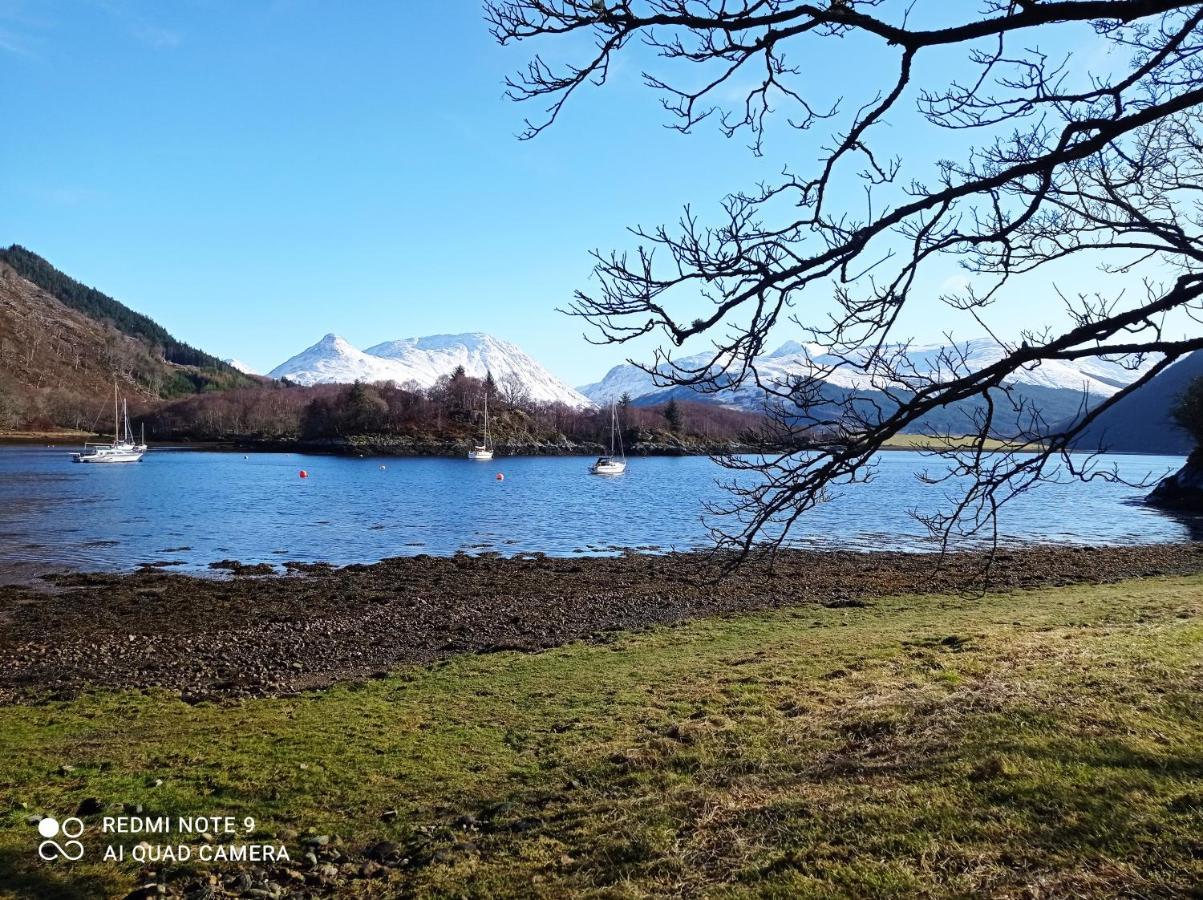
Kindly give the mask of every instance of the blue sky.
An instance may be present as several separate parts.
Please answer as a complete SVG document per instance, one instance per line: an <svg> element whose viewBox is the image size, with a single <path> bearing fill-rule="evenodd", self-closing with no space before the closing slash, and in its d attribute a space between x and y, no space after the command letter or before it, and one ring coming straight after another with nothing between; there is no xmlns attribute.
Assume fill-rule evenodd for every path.
<svg viewBox="0 0 1203 900"><path fill-rule="evenodd" d="M529 48L500 49L489 37L476 0L331 4L306 0L137 2L133 0L0 0L0 85L4 98L5 135L0 141L0 244L22 243L67 272L159 320L179 337L220 356L235 356L264 371L333 330L361 348L391 338L482 330L516 341L572 385L596 380L627 351L590 345L580 339L581 323L552 312L588 280L588 249L625 245L624 226L674 221L685 201L710 210L722 194L778 172L783 157L753 158L742 140L725 141L711 129L687 138L663 127L665 116L631 64L619 68L610 86L580 99L555 128L531 143L516 140L525 109L503 100L503 78L525 61ZM999 330L1012 334L1042 303L1030 295L999 315ZM910 327L916 338L935 339L949 324L934 305ZM808 63L827 76L839 65L864 66L845 46ZM772 153L799 152L798 138L785 134Z"/></svg>

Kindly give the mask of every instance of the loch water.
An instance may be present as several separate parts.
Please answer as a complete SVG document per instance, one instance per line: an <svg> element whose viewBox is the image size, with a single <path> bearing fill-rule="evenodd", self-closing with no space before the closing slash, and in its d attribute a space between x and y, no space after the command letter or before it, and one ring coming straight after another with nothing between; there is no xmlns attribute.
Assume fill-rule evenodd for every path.
<svg viewBox="0 0 1203 900"><path fill-rule="evenodd" d="M500 457L487 463L445 458L354 458L277 453L243 454L154 448L140 464L102 466L72 465L65 447L0 446L0 564L125 571L146 563L171 563L175 570L206 571L210 562L231 558L244 562L322 561L345 564L411 554L496 553L511 555L536 552L560 556L679 550L710 546L704 504L722 500L730 473L705 457L633 457L626 475L608 478L587 475L590 460L578 457ZM838 490L832 501L803 516L790 539L800 547L919 551L936 549L911 510L932 511L946 503L947 486L924 484L916 474L939 462L914 451L882 453L872 482ZM1157 512L1138 503L1145 490L1099 480L1084 482L1042 484L1004 508L999 525L1005 543L1134 544L1190 540L1193 523ZM1095 460L1097 466L1115 465L1130 482L1160 476L1183 465L1178 457L1118 455Z"/></svg>

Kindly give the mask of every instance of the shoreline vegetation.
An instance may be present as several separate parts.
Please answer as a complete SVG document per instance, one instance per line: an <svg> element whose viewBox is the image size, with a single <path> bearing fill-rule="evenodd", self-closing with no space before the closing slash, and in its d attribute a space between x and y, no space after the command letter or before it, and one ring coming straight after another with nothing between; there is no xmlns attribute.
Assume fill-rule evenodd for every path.
<svg viewBox="0 0 1203 900"><path fill-rule="evenodd" d="M279 449L378 455L458 455L480 441L483 427L482 413L487 397L491 438L503 453L575 453L597 455L609 443L609 409L588 409L531 400L520 386L467 375L461 367L427 388L415 384L373 383L299 385L259 378L253 386L198 393L181 398L152 401L131 397L131 415L135 431L143 427L151 446L203 444L251 449ZM686 400L641 407L626 399L618 404L624 444L633 455L728 452L767 446L765 417L755 413ZM50 413L7 425L0 417L0 441L5 431L39 441L64 425ZM83 423L77 419L64 436L82 436Z"/></svg>
<svg viewBox="0 0 1203 900"><path fill-rule="evenodd" d="M152 445L152 449L199 450L226 452L287 452L324 455L413 457L462 457L476 442L471 439L438 441L394 436L355 435L310 441L282 439L169 440ZM708 442L661 434L658 439L638 441L626 450L631 456L748 454L787 449L743 442ZM556 442L521 444L498 443L495 449L498 457L570 455L590 457L607 451L603 444L592 442L576 443ZM106 439L102 434L68 431L0 432L0 445L24 445L44 443L49 446L73 446L80 443ZM884 451L910 450L919 451L955 446L967 447L974 438L958 435L898 434L882 447ZM987 451L1003 449L1005 442L990 439L983 446Z"/></svg>
<svg viewBox="0 0 1203 900"><path fill-rule="evenodd" d="M490 435L498 455L599 455L609 451L609 408L585 409L531 400L518 385L469 376L460 367L428 389L414 384L374 383L300 385L258 378L253 385L208 391L172 399L130 398L133 427L154 447L189 447L247 452L270 451L373 456L463 456L480 441L485 397L490 411ZM761 413L684 398L643 406L625 396L616 403L623 445L628 455L719 455L790 452L808 447L805 428L787 436ZM84 430L85 421L94 429L97 406L89 414L77 403L70 420L74 427L64 429L61 416L49 409L20 421L0 419L0 443L77 442L104 437ZM883 449L935 449L970 445L975 438L924 433L897 434ZM982 443L985 450L1003 449L1005 442L991 438Z"/></svg>
<svg viewBox="0 0 1203 900"><path fill-rule="evenodd" d="M0 792L0 897L143 897L714 895L866 896L1183 895L1203 881L1203 700L1203 546L1035 548L1000 555L987 594L965 589L982 557L955 553L940 568L905 554L786 553L773 574L759 567L714 583L701 556L558 559L415 558L337 569L313 565L296 576L215 581L156 573L53 576L40 588L0 588ZM289 863L209 865L129 862L143 835L99 836L101 815L254 816L254 841L287 846ZM88 825L85 860L71 865L40 863L33 851L38 817L79 813ZM126 863L103 863L98 856L108 841L127 847ZM230 837L205 834L180 841L226 845Z"/></svg>

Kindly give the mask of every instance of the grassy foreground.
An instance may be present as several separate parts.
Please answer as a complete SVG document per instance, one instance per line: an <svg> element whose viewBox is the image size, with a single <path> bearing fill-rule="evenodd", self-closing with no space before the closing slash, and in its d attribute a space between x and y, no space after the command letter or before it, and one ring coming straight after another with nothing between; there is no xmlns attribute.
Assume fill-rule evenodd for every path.
<svg viewBox="0 0 1203 900"><path fill-rule="evenodd" d="M290 698L189 706L165 694L105 693L47 705L0 707L0 896L118 896L138 882L136 865L38 863L32 811L68 815L85 798L144 805L146 814L255 815L262 831L287 842L296 872L272 876L304 887L301 837L329 833L351 858L382 838L400 844L408 865L333 886L341 892L390 897L402 892L483 896L580 893L627 897L655 894L817 896L1014 895L1183 895L1203 884L1203 577L1190 577L962 598L899 598L864 607L811 607L708 620L534 654L469 656L358 685Z"/></svg>

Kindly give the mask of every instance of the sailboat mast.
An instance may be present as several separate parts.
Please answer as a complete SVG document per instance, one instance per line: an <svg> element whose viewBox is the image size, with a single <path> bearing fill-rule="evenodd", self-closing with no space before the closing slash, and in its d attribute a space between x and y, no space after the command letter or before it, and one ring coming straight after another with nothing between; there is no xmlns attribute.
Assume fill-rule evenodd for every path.
<svg viewBox="0 0 1203 900"><path fill-rule="evenodd" d="M118 387L115 379L114 386L114 443L119 442L119 425L118 402Z"/></svg>

